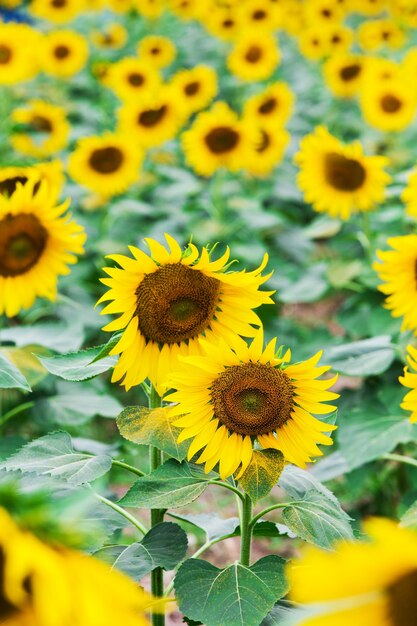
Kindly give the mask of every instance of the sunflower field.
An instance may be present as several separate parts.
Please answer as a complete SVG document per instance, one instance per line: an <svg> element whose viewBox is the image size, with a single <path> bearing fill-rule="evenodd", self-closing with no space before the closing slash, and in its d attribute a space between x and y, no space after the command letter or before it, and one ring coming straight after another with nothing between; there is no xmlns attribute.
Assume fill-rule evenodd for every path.
<svg viewBox="0 0 417 626"><path fill-rule="evenodd" d="M0 0L0 625L11 626L417 626L417 0Z"/></svg>

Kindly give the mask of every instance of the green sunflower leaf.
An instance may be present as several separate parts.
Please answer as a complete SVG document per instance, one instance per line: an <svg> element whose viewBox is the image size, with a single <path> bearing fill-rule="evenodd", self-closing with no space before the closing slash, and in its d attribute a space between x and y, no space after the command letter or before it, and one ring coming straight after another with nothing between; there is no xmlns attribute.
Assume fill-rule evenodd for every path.
<svg viewBox="0 0 417 626"><path fill-rule="evenodd" d="M0 388L4 389L13 388L21 389L27 391L31 391L31 388L26 378L12 362L1 353L0 354Z"/></svg>
<svg viewBox="0 0 417 626"><path fill-rule="evenodd" d="M171 407L163 407L154 409L150 409L146 407L134 406L125 408L117 419L117 424L120 434L125 438L137 444L153 445L177 460L181 461L186 458L189 442L176 443L181 430L173 425L169 413Z"/></svg>
<svg viewBox="0 0 417 626"><path fill-rule="evenodd" d="M190 619L203 622L207 626L258 626L274 605L287 591L287 583L284 576L285 561L278 556L272 555L261 559L249 567L236 563L222 570L208 562L198 559L189 559L181 566L175 579L175 594L180 610Z"/></svg>
<svg viewBox="0 0 417 626"><path fill-rule="evenodd" d="M395 350L389 335L382 335L377 337L332 347L325 351L325 360L335 371L348 376L368 376L381 374L389 368L395 357Z"/></svg>
<svg viewBox="0 0 417 626"><path fill-rule="evenodd" d="M157 567L161 567L167 570L172 570L185 556L188 544L186 534L177 524L170 522L164 522L157 525L148 532L141 541L127 546L108 546L96 552L95 556L128 575L134 580L138 581Z"/></svg>
<svg viewBox="0 0 417 626"><path fill-rule="evenodd" d="M335 499L328 497L319 491L309 490L303 498L292 502L282 510L282 518L289 529L302 539L326 549L331 549L335 541L343 539L348 540L352 539L353 535L349 520L349 516L345 513Z"/></svg>
<svg viewBox="0 0 417 626"><path fill-rule="evenodd" d="M284 468L284 458L282 452L274 449L268 449L264 450L255 450L250 463L244 473L239 480L240 485L251 498L254 503L269 494L271 490L277 483Z"/></svg>
<svg viewBox="0 0 417 626"><path fill-rule="evenodd" d="M174 459L170 459L163 464L154 471L136 481L125 495L118 503L124 506L148 508L174 508L183 506L195 500L203 493L210 481L216 475L204 474L202 469L184 462L180 463Z"/></svg>
<svg viewBox="0 0 417 626"><path fill-rule="evenodd" d="M116 364L118 356L106 356L107 344L95 347L89 348L76 352L71 352L64 354L51 357L45 357L37 356L42 365L52 374L68 381L81 381L90 379L108 370Z"/></svg>

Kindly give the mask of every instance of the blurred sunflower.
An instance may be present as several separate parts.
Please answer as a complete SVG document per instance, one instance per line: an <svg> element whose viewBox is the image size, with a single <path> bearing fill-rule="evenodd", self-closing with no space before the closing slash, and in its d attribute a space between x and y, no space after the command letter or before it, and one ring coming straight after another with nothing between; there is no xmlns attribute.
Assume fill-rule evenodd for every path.
<svg viewBox="0 0 417 626"><path fill-rule="evenodd" d="M401 72L401 66L391 59L387 59L382 57L367 55L366 57L366 62L364 68L364 85L370 85L371 81L375 84L381 83L387 81L396 81L402 79Z"/></svg>
<svg viewBox="0 0 417 626"><path fill-rule="evenodd" d="M401 71L406 81L412 80L414 81L417 77L417 48L411 48L405 55L401 64Z"/></svg>
<svg viewBox="0 0 417 626"><path fill-rule="evenodd" d="M10 140L15 150L24 154L39 158L51 155L61 150L67 145L70 127L66 117L66 113L64 109L40 100L29 100L26 107L14 109L11 115L11 119L23 127L10 135Z"/></svg>
<svg viewBox="0 0 417 626"><path fill-rule="evenodd" d="M128 135L133 134L141 147L154 147L174 138L185 120L188 113L181 106L178 95L170 86L161 86L156 96L149 95L137 102L129 102L119 109L118 116L120 130Z"/></svg>
<svg viewBox="0 0 417 626"><path fill-rule="evenodd" d="M26 529L19 528L4 508L0 508L0 579L2 583L0 591L0 619L4 626L48 626L72 624L79 626L110 626L118 621L129 626L148 626L145 612L157 602L131 579L99 560L67 547L48 545Z"/></svg>
<svg viewBox="0 0 417 626"><path fill-rule="evenodd" d="M338 24L336 24L327 28L328 49L329 55L347 53L351 47L354 39L354 33L351 28Z"/></svg>
<svg viewBox="0 0 417 626"><path fill-rule="evenodd" d="M200 113L189 130L183 133L182 142L186 160L195 171L204 176L210 176L219 168L224 167L234 172L245 166L252 147L256 145L258 138L257 129L251 121L240 121L236 113L224 102L217 102L210 110Z"/></svg>
<svg viewBox="0 0 417 626"><path fill-rule="evenodd" d="M361 93L361 108L364 119L371 125L383 131L393 131L397 132L401 131L412 123L415 117L417 110L417 94L410 89L407 81L403 80L387 80L383 81L366 81Z"/></svg>
<svg viewBox="0 0 417 626"><path fill-rule="evenodd" d="M272 172L273 168L281 162L286 148L290 140L290 136L288 132L279 125L269 124L265 126L258 125L259 137L257 144L252 149L248 159L244 166L246 171L253 175L262 177L267 176Z"/></svg>
<svg viewBox="0 0 417 626"><path fill-rule="evenodd" d="M134 7L139 14L145 17L153 19L159 18L165 10L165 6L166 4L165 0L130 0L130 4Z"/></svg>
<svg viewBox="0 0 417 626"><path fill-rule="evenodd" d="M203 449L196 463L205 463L205 472L210 472L218 462L220 475L224 479L238 471L237 478L241 476L251 461L254 441L257 440L262 447L281 450L286 460L301 467L311 461L311 457L323 455L316 444L331 445L333 440L326 434L336 428L314 418L312 414L329 414L336 408L323 403L337 398L338 394L327 391L337 379L317 380L329 367L316 367L321 352L305 362L289 365L290 350L280 359L276 354L276 338L263 348L263 330L259 329L249 347L240 337L227 342L222 339L212 343L200 339L203 355L183 357L180 365L170 378L171 386L177 390L166 395L166 400L179 403L169 411L172 416L181 416L172 423L183 429L177 441L193 439L188 451L189 460Z"/></svg>
<svg viewBox="0 0 417 626"><path fill-rule="evenodd" d="M38 65L36 57L33 52L37 47L40 36L35 30L24 24L0 23L0 85L9 84L13 84L33 78L38 72Z"/></svg>
<svg viewBox="0 0 417 626"><path fill-rule="evenodd" d="M277 67L280 61L280 54L278 46L275 40L272 36L265 33L261 35L250 33L242 36L237 40L232 50L227 58L227 64L230 71L239 78L246 81L256 81L263 80L270 77Z"/></svg>
<svg viewBox="0 0 417 626"><path fill-rule="evenodd" d="M338 23L344 18L344 12L342 7L337 0L309 0L303 4L304 10L304 19L307 24L315 24L320 28Z"/></svg>
<svg viewBox="0 0 417 626"><path fill-rule="evenodd" d="M401 331L411 330L417 335L417 292L416 277L417 255L417 235L412 234L390 238L386 241L392 250L384 251L378 250L377 255L380 261L374 263L373 268L384 283L377 288L386 296L384 307L391 311L393 318L402 317Z"/></svg>
<svg viewBox="0 0 417 626"><path fill-rule="evenodd" d="M238 18L244 29L247 29L251 32L255 31L258 35L261 29L271 33L279 27L281 19L281 13L279 4L266 0L247 0L245 2L238 4L236 11Z"/></svg>
<svg viewBox="0 0 417 626"><path fill-rule="evenodd" d="M76 32L71 30L55 30L45 35L42 42L40 58L41 69L46 73L55 76L63 78L71 77L83 69L87 61L89 51L87 43L84 37Z"/></svg>
<svg viewBox="0 0 417 626"><path fill-rule="evenodd" d="M104 0L104 8L109 8L115 12L119 14L124 14L131 10L134 3L132 0L108 0Z"/></svg>
<svg viewBox="0 0 417 626"><path fill-rule="evenodd" d="M176 54L176 48L173 42L169 38L155 35L149 35L141 39L137 48L137 52L140 58L151 64L154 67L160 69L169 66L175 58Z"/></svg>
<svg viewBox="0 0 417 626"><path fill-rule="evenodd" d="M307 605L311 615L296 622L300 626L395 626L412 626L417 610L417 603L415 589L417 582L417 537L414 531L402 527L395 521L375 518L365 522L363 526L371 541L351 542L341 541L335 544L333 551L327 551L311 546L303 550L302 556L297 558L287 565L286 572L290 587L290 600Z"/></svg>
<svg viewBox="0 0 417 626"><path fill-rule="evenodd" d="M203 19L210 7L210 0L166 0L168 9L171 11L181 19L184 20Z"/></svg>
<svg viewBox="0 0 417 626"><path fill-rule="evenodd" d="M112 64L109 70L106 81L106 86L112 89L121 100L133 100L141 96L149 96L149 94L155 92L160 83L160 77L159 73L156 69L149 65L148 61L132 57L126 57L116 63Z"/></svg>
<svg viewBox="0 0 417 626"><path fill-rule="evenodd" d="M253 310L262 304L272 303L270 296L273 292L259 291L260 287L271 275L261 276L268 256L255 271L228 272L229 248L220 259L212 261L207 248L203 248L200 254L196 246L190 243L184 252L172 237L165 235L169 250L153 239L145 239L150 251L150 256L133 246L129 247L134 259L121 255L110 255L109 258L117 262L121 268L104 268L109 277L101 280L110 289L100 298L99 303L111 301L103 310L102 314L113 313L122 314L116 320L106 325L103 329L112 332L124 329L123 335L110 354L121 354L112 377L113 382L121 380L127 390L149 378L160 394L165 390L168 376L177 365L179 356L201 354L201 348L198 341L202 336L208 338L223 337L228 341L238 333L244 336L253 336L255 332L254 326L260 326L261 322Z"/></svg>
<svg viewBox="0 0 417 626"><path fill-rule="evenodd" d="M14 193L19 183L26 184L29 179L36 181L34 188L34 192L38 191L41 181L45 180L48 184L51 196L55 193L55 200L57 200L63 186L64 182L63 166L61 161L57 160L51 162L39 163L32 166L18 166L0 167L0 195L10 196Z"/></svg>
<svg viewBox="0 0 417 626"><path fill-rule="evenodd" d="M399 381L403 386L412 389L405 396L400 407L407 411L411 411L410 419L411 423L417 423L417 349L411 345L407 345L407 360L408 366L404 367L403 376L399 376ZM409 367L413 371L409 372Z"/></svg>
<svg viewBox="0 0 417 626"><path fill-rule="evenodd" d="M350 0L350 7L353 12L359 13L363 15L369 16L373 16L378 15L386 11L387 5L387 0ZM399 0L395 0L396 2Z"/></svg>
<svg viewBox="0 0 417 626"><path fill-rule="evenodd" d="M326 56L329 53L330 47L329 39L327 35L327 29L316 25L310 26L310 25L302 30L298 39L299 49L302 55L311 60L319 60Z"/></svg>
<svg viewBox="0 0 417 626"><path fill-rule="evenodd" d="M344 144L328 132L326 128L320 126L312 133L303 138L300 145L300 151L295 157L295 161L299 166L298 185L303 192L306 201L312 204L314 209L319 212L326 212L331 216L347 220L353 213L372 210L376 205L384 199L385 188L391 178L383 169L389 161L383 156L364 156L362 145L357 141L348 145Z"/></svg>
<svg viewBox="0 0 417 626"><path fill-rule="evenodd" d="M139 170L143 156L142 152L129 137L110 132L100 136L83 138L79 140L75 149L69 157L68 170L71 177L80 184L103 196L112 196L123 192L139 178Z"/></svg>
<svg viewBox="0 0 417 626"><path fill-rule="evenodd" d="M35 16L42 19L48 20L55 23L63 23L71 21L79 15L86 7L86 0L32 0L29 6L30 12Z"/></svg>
<svg viewBox="0 0 417 626"><path fill-rule="evenodd" d="M198 65L189 70L183 70L175 74L172 78L170 83L174 90L176 90L182 99L181 106L190 114L206 107L216 95L218 90L217 79L217 75L214 69L205 65Z"/></svg>
<svg viewBox="0 0 417 626"><path fill-rule="evenodd" d="M376 21L364 22L358 28L357 35L360 46L367 51L373 51L385 46L387 46L392 49L399 49L405 44L405 35L403 30L392 20L374 20Z"/></svg>
<svg viewBox="0 0 417 626"><path fill-rule="evenodd" d="M366 57L360 55L348 54L343 55L336 55L328 60L324 67L324 74L327 85L336 96L344 98L351 98L357 95L361 87L366 65Z"/></svg>
<svg viewBox="0 0 417 626"><path fill-rule="evenodd" d="M388 0L389 9L391 14L394 19L398 21L403 23L404 27L408 29L413 28L414 30L417 26L417 4L416 0Z"/></svg>
<svg viewBox="0 0 417 626"><path fill-rule="evenodd" d="M297 0L287 0L280 6L281 18L280 20L281 24L281 28L291 35L294 36L299 36L304 26L304 18L303 5Z"/></svg>
<svg viewBox="0 0 417 626"><path fill-rule="evenodd" d="M223 40L232 41L236 39L242 27L241 19L236 14L236 12L227 7L215 5L207 15L204 20L203 25L211 34Z"/></svg>
<svg viewBox="0 0 417 626"><path fill-rule="evenodd" d="M417 219L417 170L414 170L410 176L408 180L406 188L403 191L401 197L402 201L406 204L406 210L407 214Z"/></svg>
<svg viewBox="0 0 417 626"><path fill-rule="evenodd" d="M68 264L77 263L76 254L82 254L86 236L82 227L72 220L70 214L66 214L69 200L56 207L56 191L44 180L39 186L39 179L35 178L23 185L18 183L17 187L10 197L0 194L0 314L4 312L9 317L17 315L21 309L26 309L33 305L36 297L44 297L54 301L56 297L58 275L69 274Z"/></svg>
<svg viewBox="0 0 417 626"><path fill-rule="evenodd" d="M128 37L128 34L125 28L121 24L113 23L108 24L104 30L93 30L90 35L92 43L99 48L106 49L117 50L123 47L127 41Z"/></svg>
<svg viewBox="0 0 417 626"><path fill-rule="evenodd" d="M282 82L275 82L270 85L263 91L259 94L250 97L245 103L243 112L245 117L252 117L262 124L271 123L275 125L285 125L292 112L294 100L294 94L286 83Z"/></svg>

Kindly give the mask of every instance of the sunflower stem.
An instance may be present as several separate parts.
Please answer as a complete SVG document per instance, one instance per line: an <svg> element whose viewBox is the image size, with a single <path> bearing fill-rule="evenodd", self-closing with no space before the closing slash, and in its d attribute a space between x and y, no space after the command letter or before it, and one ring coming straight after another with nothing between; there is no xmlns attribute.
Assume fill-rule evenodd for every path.
<svg viewBox="0 0 417 626"><path fill-rule="evenodd" d="M410 457L403 455L391 453L387 453L383 455L382 456L383 459L395 461L417 467L417 460L414 459Z"/></svg>
<svg viewBox="0 0 417 626"><path fill-rule="evenodd" d="M244 498L242 502L240 527L241 531L241 553L240 562L241 564L249 567L251 558L252 528L251 522L252 518L253 504L249 495L245 493Z"/></svg>
<svg viewBox="0 0 417 626"><path fill-rule="evenodd" d="M151 574L151 589L153 597L162 597L164 594L164 587L163 572L162 568L155 568ZM150 446L149 451L149 467L151 472L157 469L162 464L162 452L155 446ZM149 408L154 409L162 406L162 399L157 392L153 384L151 385L149 397ZM163 509L150 509L151 527L152 528L163 521L165 510ZM165 626L165 614L158 612L159 613L152 612L152 626Z"/></svg>

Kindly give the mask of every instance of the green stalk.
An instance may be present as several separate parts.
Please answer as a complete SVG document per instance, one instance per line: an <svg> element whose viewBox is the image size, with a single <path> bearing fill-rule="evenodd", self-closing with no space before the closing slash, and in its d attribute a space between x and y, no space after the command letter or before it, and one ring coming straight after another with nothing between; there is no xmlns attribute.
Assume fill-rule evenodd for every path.
<svg viewBox="0 0 417 626"><path fill-rule="evenodd" d="M249 495L245 493L244 498L242 502L240 530L241 530L241 552L240 563L245 566L250 566L251 554L252 530L252 525L251 525L253 505L252 501Z"/></svg>
<svg viewBox="0 0 417 626"><path fill-rule="evenodd" d="M152 595L156 597L162 597L164 594L164 587L163 572L162 568L155 568L151 574L151 587ZM150 446L149 453L149 460L150 472L155 470L162 464L162 453L156 446ZM152 385L149 396L149 408L154 409L160 407L162 404L162 400L155 389L154 385ZM165 510L163 509L151 509L150 513L151 517L151 528L152 528L163 521ZM152 626L165 626L165 615L162 613L152 613Z"/></svg>

